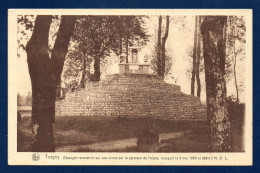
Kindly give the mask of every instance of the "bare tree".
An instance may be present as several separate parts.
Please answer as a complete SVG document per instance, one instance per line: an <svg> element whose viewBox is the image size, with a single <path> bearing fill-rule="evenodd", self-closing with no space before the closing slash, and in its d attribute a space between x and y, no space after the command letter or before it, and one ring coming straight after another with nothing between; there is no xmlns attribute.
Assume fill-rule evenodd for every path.
<svg viewBox="0 0 260 173"><path fill-rule="evenodd" d="M198 20L198 16L195 16L195 24L194 39L193 54L193 65L192 70L191 85L191 95L194 95L195 85L195 78L196 76L195 77L196 72L195 74L196 70L196 66L197 52L196 53L197 49L197 36Z"/></svg>
<svg viewBox="0 0 260 173"><path fill-rule="evenodd" d="M228 28L227 41L227 54L228 58L227 69L227 75L228 77L233 76L234 78L235 85L236 91L236 103L239 103L239 90L241 89L238 84L237 73L236 69L237 63L238 61L243 59L245 56L245 42L246 44L245 35L246 30L245 25L245 21L243 17L233 16L229 16L228 18L229 20L227 24L226 28Z"/></svg>
<svg viewBox="0 0 260 173"><path fill-rule="evenodd" d="M230 123L228 115L227 107L226 102L226 93L225 70L225 41L224 37L225 27L224 27L227 20L227 16L206 16L202 23L201 27L201 31L203 42L203 50L205 70L206 84L207 106L207 111L208 119L210 127L211 134L210 145L212 152L225 152L230 150Z"/></svg>
<svg viewBox="0 0 260 173"><path fill-rule="evenodd" d="M166 21L165 32L163 37L161 37L162 33L162 16L159 16L158 34L158 41L156 47L157 45L157 72L158 76L160 76L164 77L165 73L165 68L166 54L166 50L165 45L166 47L166 41L168 37L169 29L169 22L170 24L169 16L166 16Z"/></svg>
<svg viewBox="0 0 260 173"><path fill-rule="evenodd" d="M201 87L200 74L199 76L200 72L200 68L201 52L201 37L200 28L199 30L201 23L201 17L199 16L197 20L198 20L198 24L196 25L198 25L197 34L197 46L196 50L197 48L196 54L197 52L196 59L197 59L196 62L196 67L195 71L196 75L197 87L197 95L200 99L201 91Z"/></svg>
<svg viewBox="0 0 260 173"><path fill-rule="evenodd" d="M165 74L165 69L166 49L165 50L166 41L168 37L169 29L169 25L170 21L169 20L169 16L166 16L166 26L165 33L162 39L161 52L161 65L162 63L161 68L162 73L161 71L162 76L166 75Z"/></svg>
<svg viewBox="0 0 260 173"><path fill-rule="evenodd" d="M157 50L157 71L158 69L157 74L160 76L162 76L161 71L161 29L162 21L162 17L160 14L159 19L158 31L158 35Z"/></svg>

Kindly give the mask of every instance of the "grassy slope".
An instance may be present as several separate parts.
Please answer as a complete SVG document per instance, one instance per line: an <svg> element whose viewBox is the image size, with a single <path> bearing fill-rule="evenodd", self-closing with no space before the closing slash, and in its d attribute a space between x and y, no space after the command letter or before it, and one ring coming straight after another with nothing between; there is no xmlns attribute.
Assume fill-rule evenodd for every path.
<svg viewBox="0 0 260 173"><path fill-rule="evenodd" d="M178 139L165 141L165 145L156 150L159 152L204 152L208 151L208 142L209 137L208 128L206 122L200 121L181 121L135 118L121 118L95 117L73 116L65 116L61 117L56 117L55 130L55 140L56 146L73 145L81 145L107 141L109 140L124 139L134 137L146 129L152 129L160 133L187 131L192 131L192 133L188 134L183 137ZM239 110L235 113L237 118L232 117L231 122L232 134L232 151L242 151L242 136L241 138L243 121L243 110ZM18 151L29 151L30 149L31 132L30 123L30 117L24 117L22 121L18 125ZM128 149L125 151L136 151L134 147L133 149Z"/></svg>

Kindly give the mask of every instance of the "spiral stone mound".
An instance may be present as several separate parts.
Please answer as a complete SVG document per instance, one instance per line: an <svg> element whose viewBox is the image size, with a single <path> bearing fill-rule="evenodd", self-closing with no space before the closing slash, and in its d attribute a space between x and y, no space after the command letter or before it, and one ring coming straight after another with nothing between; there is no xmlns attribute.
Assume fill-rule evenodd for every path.
<svg viewBox="0 0 260 173"><path fill-rule="evenodd" d="M91 82L86 84L86 88L75 92L67 93L65 99L56 102L56 115L61 116L76 116L80 115L87 116L120 117L149 117L165 119L191 120L189 119L206 120L206 108L200 104L199 98L194 96L183 94L179 86L166 83L158 76L139 74L116 74L114 75L107 75L105 79L98 82Z"/></svg>

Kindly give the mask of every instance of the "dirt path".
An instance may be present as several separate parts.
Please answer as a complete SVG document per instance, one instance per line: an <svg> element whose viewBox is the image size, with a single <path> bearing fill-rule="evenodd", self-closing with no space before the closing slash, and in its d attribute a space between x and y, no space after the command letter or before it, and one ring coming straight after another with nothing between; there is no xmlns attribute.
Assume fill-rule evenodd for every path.
<svg viewBox="0 0 260 173"><path fill-rule="evenodd" d="M131 147L136 147L137 145L137 138L127 138L129 139L116 140L104 142L95 143L91 144L83 145L73 145L58 147L56 148L56 152L71 152L76 151L79 149L83 151L85 150L86 151L90 150L93 151L103 151L122 150ZM159 142L161 142L163 140L173 139L176 138L183 137L186 132L176 132L172 133L167 133L159 134Z"/></svg>

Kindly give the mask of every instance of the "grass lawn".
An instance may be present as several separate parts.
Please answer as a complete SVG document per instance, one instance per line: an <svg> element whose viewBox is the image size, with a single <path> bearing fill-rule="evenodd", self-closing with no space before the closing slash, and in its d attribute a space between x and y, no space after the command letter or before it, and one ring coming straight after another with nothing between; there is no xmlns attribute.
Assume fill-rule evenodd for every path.
<svg viewBox="0 0 260 173"><path fill-rule="evenodd" d="M143 118L130 118L116 117L118 118L100 117L74 116L60 116L56 117L55 130L55 144L57 148L59 147L75 145L82 145L98 143L107 141L124 139L137 137L139 133L147 129L152 129L160 134L162 133L179 132L184 132L191 131L180 138L171 139L161 142L159 147L150 151L157 152L208 152L209 130L205 121L185 121L163 120ZM26 151L30 151L31 133L31 119L29 116L25 116L19 124L18 122L18 151L24 152ZM239 110L236 116L232 116L231 121L232 143L232 151L243 151L242 138L242 129L244 118L240 115L243 110ZM111 150L114 152L138 152L137 147L131 147L123 150ZM79 152L96 152L93 150L83 149L79 147L76 151ZM240 118L233 118L238 117Z"/></svg>

